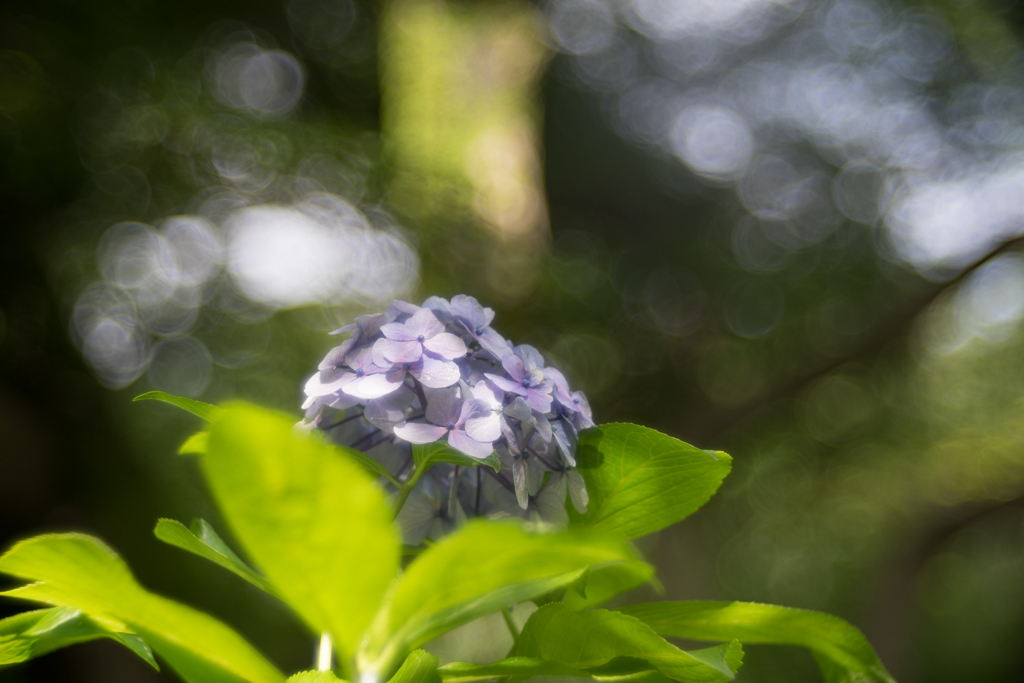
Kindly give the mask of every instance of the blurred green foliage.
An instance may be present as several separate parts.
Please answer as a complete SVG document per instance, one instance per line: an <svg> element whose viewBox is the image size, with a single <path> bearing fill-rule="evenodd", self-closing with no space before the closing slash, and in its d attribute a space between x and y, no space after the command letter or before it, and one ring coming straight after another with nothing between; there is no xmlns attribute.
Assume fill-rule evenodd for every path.
<svg viewBox="0 0 1024 683"><path fill-rule="evenodd" d="M98 276L96 246L111 225L192 212L227 186L225 214L238 200L288 204L308 188L297 177L402 227L420 255L421 295L471 293L498 310L498 324L515 342L536 344L588 392L599 422L636 421L705 448L722 448L734 455L733 472L709 507L678 529L647 538L669 598L762 600L832 611L860 625L898 681L1011 680L1024 663L1017 644L1024 635L1024 536L1021 359L1024 343L1018 318L983 325L969 315L981 306L970 293L1020 248L1015 242L951 280L929 281L878 247L880 228L847 220L826 238L758 271L738 259L732 239L747 215L726 188L701 185L677 163L631 146L610 128L600 99L571 81L566 55L557 55L511 108L538 118L535 145L546 202L543 240L529 245L529 258L471 211L471 187L457 185L439 204L432 185L395 184L410 169L387 136L389 70L382 68L378 38L431 61L430 47L384 31L378 2L338 3L330 21L308 22L304 2L99 2L8 3L0 14L0 192L4 209L0 261L0 546L39 531L76 529L98 534L130 556L142 583L224 617L285 670L307 667L313 649L299 625L264 594L198 562L169 562L175 551L152 540L150 519L203 517L223 529L191 460L175 456L193 422L164 405L130 403L130 396L159 386L145 373L127 390L111 391L98 383L72 340L75 301ZM259 305L203 306L192 329L215 360L199 398L214 402L236 396L297 413L301 385L332 342L324 333L364 311L364 303L266 310ZM211 55L239 36L266 49L293 53L305 69L303 101L286 116L258 116L218 99L209 79ZM1024 14L1008 2L936 2L967 55L950 79L979 79L1018 50ZM166 680L107 644L69 650L1 674L0 680ZM740 681L815 680L810 656L752 647ZM211 161L224 149L246 150L234 158L255 181L242 188ZM497 263L527 270L518 287L505 288ZM451 2L448 9L469 23L481 3ZM450 98L429 104L459 112L462 121L475 122ZM402 114L416 132L416 101ZM402 64L414 89L418 65ZM267 169L275 179L261 187L257 171Z"/></svg>

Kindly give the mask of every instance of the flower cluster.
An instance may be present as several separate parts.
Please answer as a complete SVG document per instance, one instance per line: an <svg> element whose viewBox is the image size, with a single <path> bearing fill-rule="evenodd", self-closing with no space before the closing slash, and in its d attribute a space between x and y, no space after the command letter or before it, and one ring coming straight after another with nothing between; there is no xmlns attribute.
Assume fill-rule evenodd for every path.
<svg viewBox="0 0 1024 683"><path fill-rule="evenodd" d="M408 542L437 536L466 516L467 507L473 515L514 514L554 524L567 522L566 494L580 513L586 510L587 492L576 466L577 431L595 425L584 393L571 390L562 372L547 366L540 352L528 345L515 346L490 327L495 313L470 296L458 295L449 300L431 296L420 306L396 300L385 312L363 316L331 334L351 333L350 337L329 352L305 386L305 426L329 431L338 443L361 450L377 459L399 481L408 476L412 461L410 444L443 443L477 461L501 461L499 473L487 467L432 468L403 510Z"/></svg>

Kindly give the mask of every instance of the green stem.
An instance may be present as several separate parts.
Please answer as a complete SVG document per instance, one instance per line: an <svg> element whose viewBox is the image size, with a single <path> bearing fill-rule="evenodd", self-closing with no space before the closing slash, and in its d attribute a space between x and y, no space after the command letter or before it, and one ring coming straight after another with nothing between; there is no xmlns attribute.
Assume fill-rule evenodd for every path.
<svg viewBox="0 0 1024 683"><path fill-rule="evenodd" d="M513 648L517 642L520 635L520 631L516 626L511 614L510 609L506 607L502 609L501 613L513 638Z"/></svg>
<svg viewBox="0 0 1024 683"><path fill-rule="evenodd" d="M421 469L414 465L409 476L405 482L399 489L393 505L393 514L396 519L420 477L427 468Z"/></svg>
<svg viewBox="0 0 1024 683"><path fill-rule="evenodd" d="M454 474L451 486L449 492L449 496L447 504L447 512L450 518L454 518L455 516L454 511L456 502L458 485L458 479L460 470L460 466L455 466Z"/></svg>
<svg viewBox="0 0 1024 683"><path fill-rule="evenodd" d="M325 632L321 634L321 639L318 651L317 664L318 671L328 671L331 669L332 653L333 648L331 636Z"/></svg>

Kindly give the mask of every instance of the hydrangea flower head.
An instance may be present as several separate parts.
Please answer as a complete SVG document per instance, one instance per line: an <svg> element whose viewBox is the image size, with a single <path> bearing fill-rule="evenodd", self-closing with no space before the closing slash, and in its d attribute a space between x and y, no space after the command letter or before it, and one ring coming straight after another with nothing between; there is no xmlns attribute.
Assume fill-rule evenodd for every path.
<svg viewBox="0 0 1024 683"><path fill-rule="evenodd" d="M513 346L491 326L496 313L470 296L459 295L450 300L431 296L420 306L397 300L383 312L361 316L330 334L352 334L327 354L305 386L305 428L328 431L337 442L375 457L400 484L412 475L412 445L443 443L465 458L465 465L435 465L417 485L400 519L419 519L413 539L445 533L472 516L521 516L539 524L564 524L569 517L565 509L566 494L577 511L585 511L588 501L584 480L575 469L578 431L594 425L589 404L581 391L573 391L562 372L546 365L543 355L531 345Z"/></svg>

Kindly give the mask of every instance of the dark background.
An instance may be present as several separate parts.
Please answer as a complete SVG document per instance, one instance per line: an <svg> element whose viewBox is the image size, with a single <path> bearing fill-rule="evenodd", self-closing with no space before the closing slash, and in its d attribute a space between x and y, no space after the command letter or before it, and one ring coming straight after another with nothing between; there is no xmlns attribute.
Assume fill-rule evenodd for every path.
<svg viewBox="0 0 1024 683"><path fill-rule="evenodd" d="M159 405L131 404L130 398L157 385L148 373L124 387L103 386L69 333L79 293L98 276L94 249L109 226L128 219L154 225L170 214L193 213L194 197L214 185L207 174L182 172L184 153L167 143L121 145L114 139L132 106L158 110L171 130L202 119L224 136L279 135L291 141L292 152L264 162L294 169L305 153L327 150L360 175L359 192L337 192L369 213L386 210L420 254L420 284L411 297L471 293L498 311L496 327L519 343L530 342L559 360L589 396L600 422L633 421L734 456L734 470L711 505L678 527L644 541L670 598L754 600L832 611L862 628L899 681L1012 680L1021 667L1024 630L1024 456L1019 425L1023 416L1020 263L1013 229L986 241L965 257L925 272L886 246L884 222L843 217L821 239L781 249L777 263L759 270L737 257L734 235L748 214L731 183L694 174L669 153L624 134L609 96L580 81L572 50L554 51L538 81L543 182L551 233L528 264L530 284L512 296L483 269L518 246L478 227L456 195L448 210L418 211L414 189L394 194L404 160L390 147L380 112L389 72L379 65L380 4L337 4L352 15L329 56L296 35L285 4L276 2L6 2L0 15L0 546L39 532L75 529L99 535L125 556L144 585L208 611L233 625L286 671L307 667L315 639L270 599L229 575L157 542L150 532L157 517L217 519L192 461L174 455L196 420ZM217 363L197 397L213 402L238 397L297 413L302 383L331 343L324 331L374 305L357 301L331 307L299 307L223 323L224 313L203 308L195 325L220 343L254 349L245 363ZM949 29L947 61L918 88L937 120L952 127L956 92L973 84L998 84L1003 94L1020 90L1019 43L1024 11L1011 1L884 5L888 22L924 9ZM183 70L202 75L202 58L218 38L246 28L298 56L307 72L303 99L288 117L262 119L233 111L200 87L192 99L180 96ZM111 643L93 642L0 673L0 681L168 680ZM752 646L740 677L744 681L816 680L812 661L804 651ZM1001 121L1008 131L987 151L989 159L1011 164L1024 128L1024 110L1014 99ZM774 134L829 178L843 165L794 132ZM145 201L115 182L127 166L149 178ZM999 64L977 50L993 34L1004 42ZM621 29L648 58L643 36ZM479 5L455 3L455 11L471 17ZM971 329L986 304L999 310ZM740 59L755 60L749 45L735 48ZM20 608L5 601L0 616Z"/></svg>

